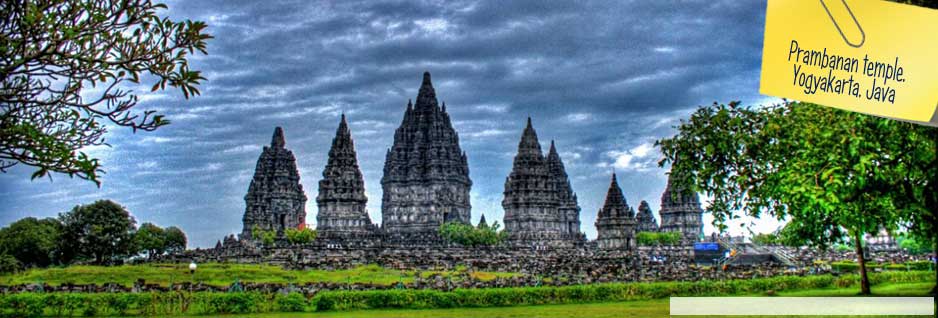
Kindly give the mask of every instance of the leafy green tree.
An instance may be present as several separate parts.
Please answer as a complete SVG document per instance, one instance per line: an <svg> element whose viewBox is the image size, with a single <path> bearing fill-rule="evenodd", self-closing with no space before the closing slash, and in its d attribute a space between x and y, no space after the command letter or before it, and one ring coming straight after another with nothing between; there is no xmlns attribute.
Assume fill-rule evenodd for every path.
<svg viewBox="0 0 938 318"><path fill-rule="evenodd" d="M187 237L185 233L179 228L175 226L171 226L166 228L164 232L164 240L166 244L165 246L166 252L173 253L177 253L185 251L187 246Z"/></svg>
<svg viewBox="0 0 938 318"><path fill-rule="evenodd" d="M928 242L924 242L906 233L902 233L896 238L898 246L902 249L911 254L916 255L934 252L933 248Z"/></svg>
<svg viewBox="0 0 938 318"><path fill-rule="evenodd" d="M90 259L97 264L107 264L116 262L119 258L133 254L133 242L135 227L135 220L125 208L109 200L100 200L88 205L74 207L71 211L60 215L60 220L63 224L62 239L64 255L62 260L69 261L75 259Z"/></svg>
<svg viewBox="0 0 938 318"><path fill-rule="evenodd" d="M10 273L15 272L21 268L21 264L14 256L2 253L0 253L0 274Z"/></svg>
<svg viewBox="0 0 938 318"><path fill-rule="evenodd" d="M167 85L180 90L185 98L199 94L197 87L204 78L199 71L190 69L188 58L197 51L206 54L206 42L213 37L205 33L206 24L198 21L173 21L157 13L166 5L147 0L103 0L93 1L49 0L45 1L7 0L0 3L0 55L0 172L19 163L35 167L33 178L45 176L52 171L100 183L97 177L101 170L98 160L80 151L85 147L105 144L104 136L108 127L129 127L133 130L152 131L170 122L152 110L134 111L139 99L132 89L143 80L153 80L152 91L163 90Z"/></svg>
<svg viewBox="0 0 938 318"><path fill-rule="evenodd" d="M133 237L135 249L139 252L143 252L147 254L148 259L153 259L154 256L161 255L167 250L166 233L162 228L151 223L143 223L135 233Z"/></svg>
<svg viewBox="0 0 938 318"><path fill-rule="evenodd" d="M900 206L897 202L895 179L902 178L892 161L901 154L891 152L895 143L886 132L902 123L811 104L787 103L780 105L758 108L740 107L738 102L702 107L680 126L678 136L658 141L666 157L660 164L672 163L672 171L679 183L711 195L713 199L708 209L714 215L716 224L723 230L725 223L744 214L758 218L766 214L788 222L790 237L803 243L824 248L849 239L856 248L861 276L861 293L869 294L869 284L862 247L862 236L882 228L895 231L901 219Z"/></svg>
<svg viewBox="0 0 938 318"><path fill-rule="evenodd" d="M0 254L5 254L17 259L19 264L26 267L45 267L55 263L60 239L61 225L58 220L50 218L42 219L28 217L17 221L0 230Z"/></svg>
<svg viewBox="0 0 938 318"><path fill-rule="evenodd" d="M636 241L638 245L646 246L661 245L675 245L679 243L681 239L681 234L678 232L648 232L644 231L636 233Z"/></svg>

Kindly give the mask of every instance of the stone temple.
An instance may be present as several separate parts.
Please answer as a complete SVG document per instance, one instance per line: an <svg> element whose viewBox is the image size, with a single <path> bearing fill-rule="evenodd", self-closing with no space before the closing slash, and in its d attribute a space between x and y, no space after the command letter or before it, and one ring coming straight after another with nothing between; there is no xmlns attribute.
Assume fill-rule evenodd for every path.
<svg viewBox="0 0 938 318"><path fill-rule="evenodd" d="M452 125L444 103L441 107L438 103L429 72L424 74L415 104L408 103L401 124L395 132L393 145L387 152L381 184L383 189L382 204L382 228L388 235L400 237L434 237L443 223L451 221L469 223L471 207L469 194L472 185L466 154L460 149L458 136Z"/></svg>
<svg viewBox="0 0 938 318"><path fill-rule="evenodd" d="M613 173L611 181L603 207L598 211L596 224L597 232L597 245L600 249L629 250L635 249L637 242L635 238L637 222L635 212L627 203L621 189L618 185L616 175Z"/></svg>
<svg viewBox="0 0 938 318"><path fill-rule="evenodd" d="M703 211L701 207L698 194L695 192L688 193L679 188L673 187L672 175L669 176L666 188L662 195L660 215L661 219L660 232L681 232L685 241L692 242L699 241L702 235L703 227L702 215Z"/></svg>
<svg viewBox="0 0 938 318"><path fill-rule="evenodd" d="M472 185L466 154L461 150L458 137L444 103L439 105L429 73L425 73L415 103L408 102L400 126L396 129L392 146L388 149L381 184L384 192L381 201L382 226L373 224L366 208L365 181L359 165L351 131L345 115L341 116L318 187L316 220L318 235L312 245L330 251L339 249L357 253L380 253L389 249L400 250L428 247L452 247L452 242L446 242L438 235L440 226L446 222L470 223L470 190ZM527 118L509 174L505 179L502 206L504 210L503 224L507 240L499 247L514 251L566 250L571 251L600 250L612 253L637 251L636 237L639 232L674 231L683 233L685 247L699 238L702 230L702 211L698 197L695 193L684 194L673 188L671 177L663 196L659 227L647 202L641 201L637 212L629 206L614 173L603 206L598 213L596 223L599 238L589 243L581 230L580 207L556 144L552 140L545 156L531 119ZM245 199L246 205L240 242L229 236L217 248L233 256L243 246L258 244L251 235L254 228L276 231L282 244L285 229L305 227L307 198L303 190L293 153L286 149L283 130L277 126L270 145L263 148ZM484 214L478 226L488 226ZM290 253L277 256L290 260Z"/></svg>
<svg viewBox="0 0 938 318"><path fill-rule="evenodd" d="M642 200L640 203L638 210L638 214L636 216L638 225L637 226L637 232L658 232L659 228L651 209L649 205L646 201Z"/></svg>
<svg viewBox="0 0 938 318"><path fill-rule="evenodd" d="M251 238L253 227L265 230L272 230L282 234L286 228L305 228L306 218L305 205L307 198L300 183L300 179L293 153L285 147L285 141L282 127L276 127L272 139L270 146L265 146L257 162L254 175L245 198L246 208L243 218L242 238Z"/></svg>
<svg viewBox="0 0 938 318"><path fill-rule="evenodd" d="M318 207L317 220L317 230L322 237L327 238L337 237L342 238L372 234L376 229L369 216L366 209L367 197L365 196L364 179L359 167L350 130L343 113L329 152L326 166L322 174L322 178L319 182L319 193L316 199Z"/></svg>
<svg viewBox="0 0 938 318"><path fill-rule="evenodd" d="M552 141L550 154L545 158L530 118L528 118L527 125L523 132L513 164L513 168L506 180L503 201L505 230L508 234L509 245L538 248L553 247L571 247L584 243L586 238L579 230L579 207L570 185L562 163Z"/></svg>

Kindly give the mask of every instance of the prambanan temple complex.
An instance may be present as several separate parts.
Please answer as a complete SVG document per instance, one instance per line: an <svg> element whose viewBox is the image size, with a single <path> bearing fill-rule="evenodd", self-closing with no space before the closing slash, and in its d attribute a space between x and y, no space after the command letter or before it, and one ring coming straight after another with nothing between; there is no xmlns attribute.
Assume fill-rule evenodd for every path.
<svg viewBox="0 0 938 318"><path fill-rule="evenodd" d="M439 233L440 226L448 222L471 223L470 191L473 183L470 178L467 154L461 148L445 104L439 104L429 73L425 73L416 100L407 102L400 126L395 130L393 143L387 151L383 170L380 226L372 221L366 209L365 181L359 167L352 133L344 114L340 119L318 187L316 222L317 237L312 243L297 245L286 242L285 231L305 227L307 214L305 206L308 199L301 184L294 153L288 150L282 128L276 128L269 146L263 148L245 199L243 229L238 237L232 235L219 242L214 249L202 250L188 256L204 260L278 263L306 267L340 267L363 263L382 263L386 265L466 265L492 263L500 259L519 262L530 259L547 260L554 258L627 258L649 253L661 253L676 257L693 257L693 243L701 241L702 232L702 211L697 194L674 189L670 180L662 195L659 226L647 202L641 201L637 211L628 204L613 173L605 201L597 216L598 239L590 242L581 231L580 206L554 141L545 155L530 117L521 135L511 172L504 181L504 241L496 246L466 247L445 240ZM636 235L640 232L679 232L682 238L681 244L654 248L638 247ZM277 233L276 243L265 246L251 235L257 230Z"/></svg>

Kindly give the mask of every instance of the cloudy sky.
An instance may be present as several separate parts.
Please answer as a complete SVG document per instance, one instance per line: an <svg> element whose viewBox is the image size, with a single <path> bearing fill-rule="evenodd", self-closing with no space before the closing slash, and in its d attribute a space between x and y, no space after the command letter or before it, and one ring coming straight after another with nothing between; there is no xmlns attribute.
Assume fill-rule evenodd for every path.
<svg viewBox="0 0 938 318"><path fill-rule="evenodd" d="M661 154L653 141L674 133L674 125L700 105L739 99L750 105L772 100L758 93L765 1L616 1L587 3L531 1L438 1L421 3L368 1L169 1L171 18L205 20L214 39L209 42L209 55L194 57L193 66L208 78L199 97L184 102L177 90L152 93L140 88L140 108L160 110L174 123L155 132L133 134L128 130L112 130L106 137L111 146L87 150L102 159L105 171L102 187L62 175L30 182L31 167L19 166L0 177L0 226L27 216L53 216L74 206L108 198L128 207L139 223L152 222L162 226L177 225L189 234L191 246L209 247L226 234L240 232L245 194L258 156L277 125L284 128L288 147L295 153L307 197L308 222L315 222L317 186L341 112L348 116L366 183L371 218L380 224L381 176L384 156L408 100L416 97L423 71L431 71L438 98L445 101L470 162L474 222L483 212L489 220L502 218L502 190L527 116L531 116L543 144L555 140L580 201L583 232L595 239L595 217L608 187L610 174L615 170L630 206L646 199L657 213L667 173L655 165Z"/></svg>

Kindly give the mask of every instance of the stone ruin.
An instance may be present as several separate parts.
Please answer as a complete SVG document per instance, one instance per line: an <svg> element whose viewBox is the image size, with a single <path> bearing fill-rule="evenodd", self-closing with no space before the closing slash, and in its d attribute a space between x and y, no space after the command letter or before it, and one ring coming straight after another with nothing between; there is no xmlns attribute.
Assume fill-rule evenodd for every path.
<svg viewBox="0 0 938 318"><path fill-rule="evenodd" d="M307 198L300 183L300 178L293 153L285 147L285 140L283 131L281 127L276 127L270 146L265 146L257 162L254 176L249 186L245 199L246 207L243 218L243 227L241 239L252 239L252 232L255 227L264 230L276 231L280 236L288 228L305 228L306 220L305 205Z"/></svg>
<svg viewBox="0 0 938 318"><path fill-rule="evenodd" d="M373 224L366 209L365 181L359 167L353 139L345 115L341 117L319 185L317 223L318 237L314 242L301 247L291 246L283 238L285 229L305 227L305 198L293 153L286 148L282 128L276 127L270 146L263 149L245 199L244 227L240 237L228 236L213 249L201 252L199 257L227 261L255 262L277 260L282 263L319 264L308 257L343 260L351 263L380 261L383 255L430 257L429 263L455 259L438 251L460 248L438 236L438 228L446 222L470 223L471 208L469 198L471 186L466 154L462 151L445 104L439 106L429 73L425 73L415 103L408 102L401 124L395 132L393 144L387 153L382 181L382 225ZM648 204L642 200L638 215L627 203L614 175L603 207L597 218L598 239L589 243L580 229L580 208L554 141L545 156L530 117L520 139L512 170L506 178L503 205L505 211L504 224L508 240L495 249L518 260L521 255L540 255L545 258L559 251L589 258L601 252L605 255L627 255L638 250L635 238L638 231L678 231L687 239L681 246L691 253L690 245L701 234L701 210L697 195L672 191L671 179L662 198L661 227L657 225ZM254 228L276 231L279 239L273 246L263 246L251 236ZM409 252L426 248L435 249L420 256ZM298 248L307 252L290 251Z"/></svg>

